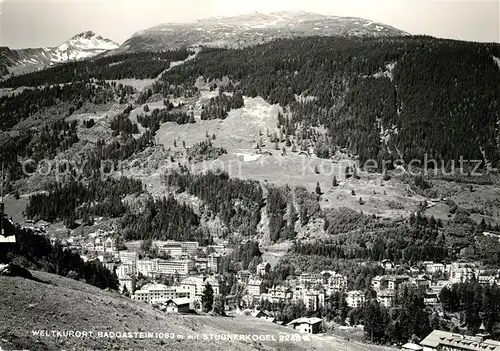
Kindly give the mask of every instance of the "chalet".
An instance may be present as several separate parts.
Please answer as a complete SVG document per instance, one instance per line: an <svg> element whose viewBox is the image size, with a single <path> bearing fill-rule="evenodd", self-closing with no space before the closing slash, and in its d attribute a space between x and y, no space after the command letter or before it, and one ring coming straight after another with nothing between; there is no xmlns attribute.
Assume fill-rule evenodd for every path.
<svg viewBox="0 0 500 351"><path fill-rule="evenodd" d="M189 313L190 311L190 306L191 300L187 298L178 298L174 299L171 299L166 302L166 312L169 313Z"/></svg>
<svg viewBox="0 0 500 351"><path fill-rule="evenodd" d="M299 318L294 320L287 324L287 325L300 332L312 334L316 334L320 332L321 327L322 319L318 318Z"/></svg>

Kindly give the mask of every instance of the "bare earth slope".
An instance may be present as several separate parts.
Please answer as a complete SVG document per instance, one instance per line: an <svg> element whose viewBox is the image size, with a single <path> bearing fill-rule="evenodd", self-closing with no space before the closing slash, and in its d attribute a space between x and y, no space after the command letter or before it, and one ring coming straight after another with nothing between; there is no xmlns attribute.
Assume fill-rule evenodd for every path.
<svg viewBox="0 0 500 351"><path fill-rule="evenodd" d="M61 349L121 350L125 349L142 350L344 350L384 350L382 348L345 342L331 337L298 335L291 329L246 316L226 317L168 315L142 303L137 303L116 293L104 291L80 282L41 272L32 272L35 277L46 283L42 283L18 277L10 277L0 276L0 322L0 349L56 350ZM126 332L173 333L176 339L158 338L125 338L95 337L100 332ZM209 338L229 334L241 334L258 336L267 335L275 336L276 341L240 341L202 340L204 335ZM53 331L93 331L94 337L54 337L32 335L37 330ZM286 335L298 337L298 341L279 341L281 335L283 339ZM187 338L199 336L199 340Z"/></svg>

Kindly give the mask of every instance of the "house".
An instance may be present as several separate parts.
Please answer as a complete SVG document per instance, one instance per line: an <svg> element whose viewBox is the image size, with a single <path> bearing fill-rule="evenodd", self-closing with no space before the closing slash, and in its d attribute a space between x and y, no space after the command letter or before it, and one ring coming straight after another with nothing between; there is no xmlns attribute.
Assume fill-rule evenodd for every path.
<svg viewBox="0 0 500 351"><path fill-rule="evenodd" d="M263 292L264 294L264 285L262 281L263 280L249 280L247 287L248 293L249 295L254 296L260 296Z"/></svg>
<svg viewBox="0 0 500 351"><path fill-rule="evenodd" d="M178 298L174 299L169 299L166 303L166 312L169 313L189 313L190 311L190 306L191 300L187 298Z"/></svg>
<svg viewBox="0 0 500 351"><path fill-rule="evenodd" d="M320 332L321 325L322 321L322 319L318 318L299 318L294 320L287 324L287 326L291 326L293 329L303 333L316 334Z"/></svg>
<svg viewBox="0 0 500 351"><path fill-rule="evenodd" d="M263 262L257 265L257 273L259 276L263 276L269 272L271 268L271 267L270 263L266 262Z"/></svg>
<svg viewBox="0 0 500 351"><path fill-rule="evenodd" d="M381 265L384 269L389 271L394 269L395 267L394 263L388 259L385 259L381 261Z"/></svg>
<svg viewBox="0 0 500 351"><path fill-rule="evenodd" d="M434 330L423 340L419 343L423 347L423 351L433 351L437 350L458 351L470 350L471 351L500 351L500 342L489 339L489 335L484 332L484 326L482 326L481 333L474 336L470 336L459 334L438 330Z"/></svg>
<svg viewBox="0 0 500 351"><path fill-rule="evenodd" d="M357 308L362 307L365 301L365 295L363 291L348 291L346 301L349 307L353 308Z"/></svg>
<svg viewBox="0 0 500 351"><path fill-rule="evenodd" d="M388 308L392 307L393 301L395 294L394 290L384 290L377 293L377 299L381 305L387 308Z"/></svg>
<svg viewBox="0 0 500 351"><path fill-rule="evenodd" d="M402 346L402 350L409 351L422 351L423 349L423 347L419 345L412 343L407 343Z"/></svg>

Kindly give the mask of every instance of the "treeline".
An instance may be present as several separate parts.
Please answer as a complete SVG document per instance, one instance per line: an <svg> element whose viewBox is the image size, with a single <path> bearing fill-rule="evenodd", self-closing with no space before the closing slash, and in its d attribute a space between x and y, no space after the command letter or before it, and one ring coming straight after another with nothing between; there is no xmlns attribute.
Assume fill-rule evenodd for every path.
<svg viewBox="0 0 500 351"><path fill-rule="evenodd" d="M113 89L110 84L100 81L83 81L71 84L59 85L47 87L25 89L21 92L7 96L0 97L0 130L8 130L21 121L42 111L47 108L56 106L62 103L70 104L69 110L69 114L78 109L86 102L99 105L112 101L115 95Z"/></svg>
<svg viewBox="0 0 500 351"><path fill-rule="evenodd" d="M238 179L230 178L228 174L223 172L219 174L212 172L208 172L204 174L194 175L185 170L169 172L162 177L162 181L166 186L177 188L179 192L187 192L200 198L206 205L213 216L218 215L223 222L232 233L238 233L244 236L252 236L256 234L257 226L260 221L260 211L263 201L263 194L260 185L257 181L245 181Z"/></svg>
<svg viewBox="0 0 500 351"><path fill-rule="evenodd" d="M123 177L119 179L110 178L105 180L99 179L92 179L86 182L71 180L65 184L55 183L48 186L46 192L36 194L31 196L25 210L26 217L30 219L39 220L44 220L50 222L65 220L65 223L72 224L78 217L82 218L86 215L90 215L112 217L117 217L123 214L126 209L121 200L126 195L143 193L143 187L141 181Z"/></svg>
<svg viewBox="0 0 500 351"><path fill-rule="evenodd" d="M12 77L0 83L0 87L38 86L47 84L52 85L79 81L83 81L93 78L101 80L116 80L128 78L142 79L155 78L166 69L170 67L170 62L181 61L185 59L189 56L190 52L184 49L169 51L129 53L95 58L65 63L39 71Z"/></svg>
<svg viewBox="0 0 500 351"><path fill-rule="evenodd" d="M11 245L4 245L0 254L0 263L7 263L12 262L29 269L39 270L82 281L103 289L107 288L117 290L119 285L117 276L104 267L99 261L92 261L84 262L79 254L64 248L58 243L52 245L47 237L35 234L29 230L11 226L6 229L16 236L16 243Z"/></svg>
<svg viewBox="0 0 500 351"><path fill-rule="evenodd" d="M144 210L139 213L135 213L129 209L120 222L123 230L125 240L165 240L188 241L197 241L202 245L206 245L211 243L211 238L208 232L203 231L199 228L200 220L198 216L191 207L185 204L181 204L171 196L167 198L163 198L156 200L148 198L144 206Z"/></svg>
<svg viewBox="0 0 500 351"><path fill-rule="evenodd" d="M345 147L359 156L361 163L369 159L389 160L397 154L396 149L401 151L405 160L418 159L422 161L426 152L429 159L440 161L458 160L462 156L466 159L482 159L480 148L484 150L487 159L497 165L500 159L496 143L496 124L500 106L500 72L491 55L500 57L500 46L493 44L482 44L414 36L393 38L367 38L321 37L278 40L263 45L236 50L204 50L193 60L166 73L162 78L172 84L194 84L201 74L209 81L228 76L246 96L261 96L269 102L291 107L293 124L323 125L328 129L328 147ZM381 129L397 131L386 145L380 138ZM297 102L296 96L311 97ZM448 145L460 145L454 149Z"/></svg>
<svg viewBox="0 0 500 351"><path fill-rule="evenodd" d="M236 91L231 95L224 93L222 88L220 88L219 93L216 97L212 97L209 101L208 104L203 106L203 110L201 115L201 119L203 120L224 119L228 116L228 112L232 109L236 109L240 108L244 106L244 102L243 97L240 91Z"/></svg>

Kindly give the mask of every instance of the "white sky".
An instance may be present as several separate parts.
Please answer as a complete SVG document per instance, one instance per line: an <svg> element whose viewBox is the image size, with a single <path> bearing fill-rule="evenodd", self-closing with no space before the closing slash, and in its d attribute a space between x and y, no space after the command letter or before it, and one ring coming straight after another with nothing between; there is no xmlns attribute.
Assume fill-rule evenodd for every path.
<svg viewBox="0 0 500 351"><path fill-rule="evenodd" d="M487 42L500 42L500 0L472 0L466 1L432 0L247 0L83 0L0 0L0 46L8 46L12 48L56 46L79 32L90 30L121 43L131 36L134 32L165 22L184 22L209 17L234 15L256 11L263 12L299 10L331 15L360 17L387 24L414 34L426 34L438 37Z"/></svg>

